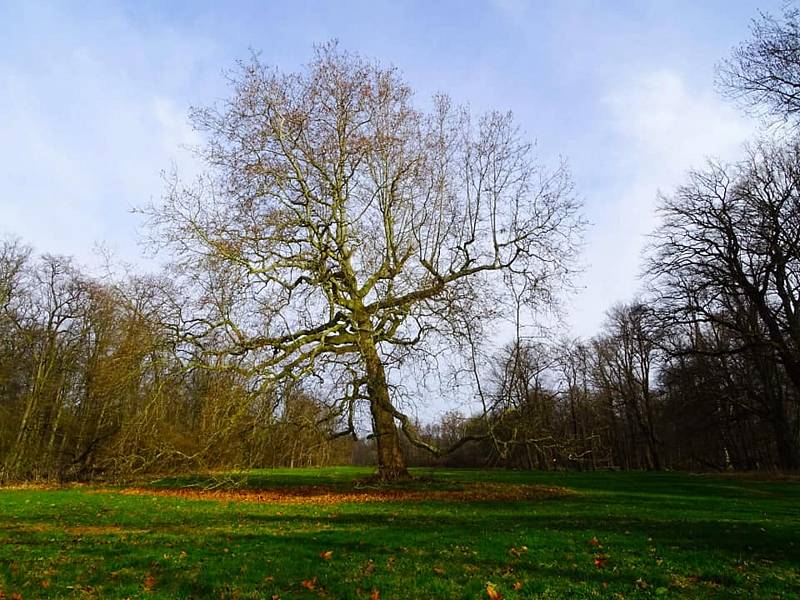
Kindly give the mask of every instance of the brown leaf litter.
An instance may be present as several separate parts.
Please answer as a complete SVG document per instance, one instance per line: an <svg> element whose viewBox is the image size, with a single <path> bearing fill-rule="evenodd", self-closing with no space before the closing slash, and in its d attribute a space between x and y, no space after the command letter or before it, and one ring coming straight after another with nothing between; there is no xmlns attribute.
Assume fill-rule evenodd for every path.
<svg viewBox="0 0 800 600"><path fill-rule="evenodd" d="M251 489L205 490L194 488L182 488L162 489L142 487L96 490L100 492L133 495L185 498L190 499L296 505L329 505L346 503L399 502L506 502L535 501L567 496L575 493L566 488L532 485L472 484L461 489L445 490L435 490L392 488L362 488L340 489L324 485L263 489Z"/></svg>

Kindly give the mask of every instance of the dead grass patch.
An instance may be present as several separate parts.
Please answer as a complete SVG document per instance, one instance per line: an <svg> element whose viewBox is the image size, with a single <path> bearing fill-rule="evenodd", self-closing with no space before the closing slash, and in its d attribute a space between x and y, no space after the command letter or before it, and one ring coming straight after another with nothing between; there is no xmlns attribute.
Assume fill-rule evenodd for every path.
<svg viewBox="0 0 800 600"><path fill-rule="evenodd" d="M3 528L32 533L43 533L58 532L80 537L84 536L121 535L141 534L149 532L148 530L123 527L118 525L88 525L68 526L57 523L47 523L38 522L27 524L13 524Z"/></svg>
<svg viewBox="0 0 800 600"><path fill-rule="evenodd" d="M26 490L33 491L47 491L64 490L88 487L88 484L76 482L64 483L41 481L31 481L29 482L19 482L4 484L0 484L0 491L22 491Z"/></svg>

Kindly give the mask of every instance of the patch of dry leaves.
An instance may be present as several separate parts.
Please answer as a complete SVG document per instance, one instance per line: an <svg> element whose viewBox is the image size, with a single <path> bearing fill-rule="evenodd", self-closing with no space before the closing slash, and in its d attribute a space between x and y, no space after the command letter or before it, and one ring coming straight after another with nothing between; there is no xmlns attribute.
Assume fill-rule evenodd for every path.
<svg viewBox="0 0 800 600"><path fill-rule="evenodd" d="M18 531L37 533L43 533L56 531L65 533L76 536L124 535L149 533L146 529L125 528L117 525L89 525L69 526L53 523L43 523L39 522L28 524L17 524L5 526L2 529L11 529Z"/></svg>
<svg viewBox="0 0 800 600"><path fill-rule="evenodd" d="M330 505L346 503L393 502L420 502L431 501L454 502L500 502L533 501L567 496L575 493L567 488L523 485L485 484L473 484L457 490L428 490L393 488L367 488L342 490L322 485L267 489L204 490L192 488L158 489L143 487L132 487L119 490L97 490L106 492L133 495L175 497L191 499L297 505Z"/></svg>

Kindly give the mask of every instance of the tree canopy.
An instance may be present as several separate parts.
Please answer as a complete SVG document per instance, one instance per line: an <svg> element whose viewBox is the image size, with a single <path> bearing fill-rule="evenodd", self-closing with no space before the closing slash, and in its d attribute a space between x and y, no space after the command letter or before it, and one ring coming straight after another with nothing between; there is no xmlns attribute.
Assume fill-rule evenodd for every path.
<svg viewBox="0 0 800 600"><path fill-rule="evenodd" d="M304 72L284 74L254 58L232 76L232 97L220 106L195 110L192 121L207 137L201 152L209 171L196 185L186 186L176 180L164 204L150 214L179 256L180 266L203 291L188 330L219 363L260 374L265 385L325 372L345 383L346 392L339 401L347 432L353 434L357 400L369 403L382 477L404 476L405 468L395 422L414 443L422 444L409 418L391 401L387 366L456 346L466 332L479 340L507 303L520 296L530 308L553 302L553 291L571 275L582 222L565 165L548 170L534 159L532 144L523 138L510 113L492 112L476 117L444 95L435 95L427 111L417 107L411 90L396 69L384 67L330 44L319 48Z"/></svg>

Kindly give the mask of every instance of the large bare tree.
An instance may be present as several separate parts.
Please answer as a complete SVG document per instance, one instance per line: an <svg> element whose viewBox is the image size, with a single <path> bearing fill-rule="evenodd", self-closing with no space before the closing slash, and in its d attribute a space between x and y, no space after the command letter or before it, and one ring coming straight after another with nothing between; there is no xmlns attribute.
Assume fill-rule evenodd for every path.
<svg viewBox="0 0 800 600"><path fill-rule="evenodd" d="M414 105L412 91L396 71L343 51L334 43L319 47L303 72L284 74L253 57L231 77L232 97L221 105L192 111L193 123L206 137L200 152L208 167L207 174L190 186L174 180L163 203L150 211L160 237L177 250L179 268L202 292L186 323L187 334L202 348L205 361L253 375L264 387L310 375L338 383L337 407L346 434L354 434L360 400L368 405L378 452L380 478L408 477L397 426L416 445L426 446L394 398L389 368L414 357L432 360L446 348L472 348L456 341L467 331L472 340L487 338L486 328L503 314L512 283L530 308L554 302L554 291L569 278L583 221L564 164L548 171L533 159L532 145L523 139L510 114L493 111L476 118L442 94L433 98L428 111Z"/></svg>

